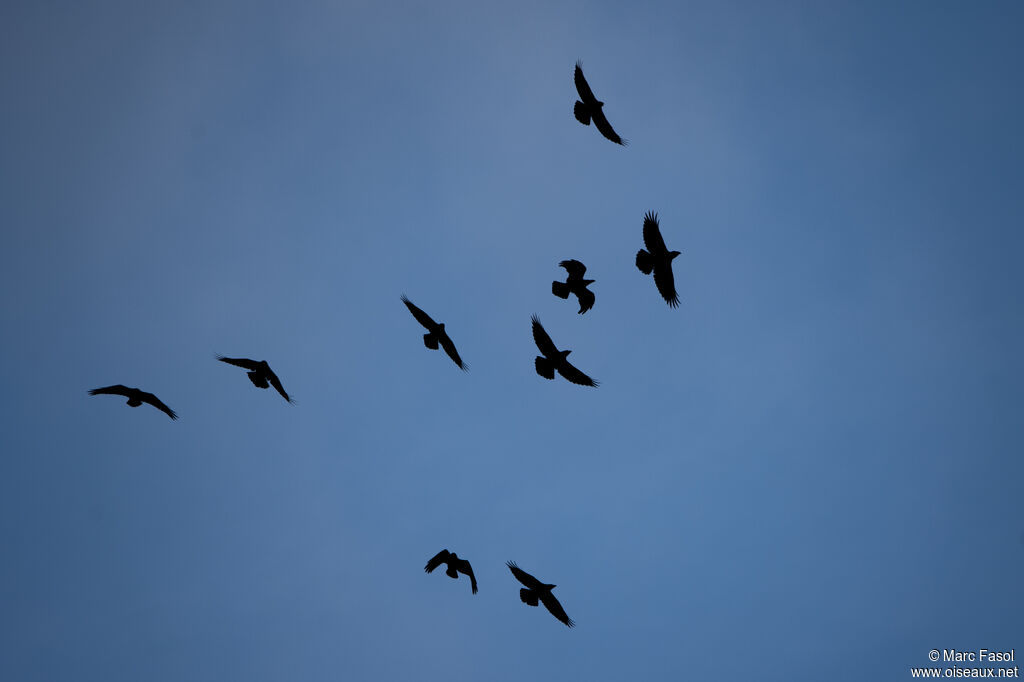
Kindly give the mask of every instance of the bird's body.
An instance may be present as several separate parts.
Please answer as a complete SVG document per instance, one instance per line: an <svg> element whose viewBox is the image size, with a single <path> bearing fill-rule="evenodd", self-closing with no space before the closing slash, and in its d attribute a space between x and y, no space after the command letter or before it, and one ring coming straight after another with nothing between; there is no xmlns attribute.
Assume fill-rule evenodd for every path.
<svg viewBox="0 0 1024 682"><path fill-rule="evenodd" d="M255 387L267 389L271 384L288 403L293 402L283 387L279 379L266 361L257 361L245 358L233 358L217 355L216 357L219 361L246 369L248 378Z"/></svg>
<svg viewBox="0 0 1024 682"><path fill-rule="evenodd" d="M571 383L592 387L596 387L600 384L568 362L567 357L572 351L558 349L542 326L538 317L535 314L532 318L532 329L535 342L538 348L544 355L535 357L535 367L538 374L547 379L553 379L556 371Z"/></svg>
<svg viewBox="0 0 1024 682"><path fill-rule="evenodd" d="M679 306L679 298L675 288L672 266L672 262L681 252L668 250L660 231L657 214L649 211L645 216L643 226L644 243L648 250L639 250L636 256L636 266L645 275L653 273L655 283L658 290L669 306L674 308Z"/></svg>
<svg viewBox="0 0 1024 682"><path fill-rule="evenodd" d="M461 558L455 553L444 549L428 561L424 569L427 573L431 573L435 569L442 564L446 564L447 568L445 572L450 578L457 579L459 572L470 577L472 594L477 594L477 583L470 564L467 560Z"/></svg>
<svg viewBox="0 0 1024 682"><path fill-rule="evenodd" d="M595 295L586 287L597 280L583 278L587 268L579 260L562 260L559 265L567 271L568 275L565 282L552 281L552 293L560 298L567 299L570 294L576 294L580 305L578 314L582 314L593 307L595 300Z"/></svg>
<svg viewBox="0 0 1024 682"><path fill-rule="evenodd" d="M460 369L468 372L468 367L461 359L454 344L446 332L444 323L437 323L421 309L416 306L406 297L402 295L401 299L418 322L429 332L423 336L424 344L428 349L437 350L439 345Z"/></svg>
<svg viewBox="0 0 1024 682"><path fill-rule="evenodd" d="M521 601L531 606L538 606L539 603L543 603L549 612L561 622L571 628L576 624L568 616L559 602L553 595L552 591L556 584L545 584L521 569L514 562L508 561L507 566L518 581L526 587L520 590Z"/></svg>
<svg viewBox="0 0 1024 682"><path fill-rule="evenodd" d="M589 125L592 119L595 126L604 137L615 143L625 146L628 142L620 137L613 129L604 114L603 109L604 102L598 100L594 95L582 72L581 63L577 62L574 73L574 81L580 99L574 103L574 115L577 120L584 125Z"/></svg>
<svg viewBox="0 0 1024 682"><path fill-rule="evenodd" d="M89 395L100 395L105 394L120 395L128 398L126 404L132 407L137 407L144 403L148 403L165 413L173 420L179 419L177 414L155 396L154 394L142 391L137 388L132 388L122 385L114 385L106 387L89 390Z"/></svg>

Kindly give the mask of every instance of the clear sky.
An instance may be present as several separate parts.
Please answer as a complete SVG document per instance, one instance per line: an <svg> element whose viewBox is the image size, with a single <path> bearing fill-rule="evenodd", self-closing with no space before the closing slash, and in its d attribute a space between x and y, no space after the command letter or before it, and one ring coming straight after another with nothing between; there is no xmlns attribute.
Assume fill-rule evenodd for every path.
<svg viewBox="0 0 1024 682"><path fill-rule="evenodd" d="M0 6L0 568L0 679L15 681L444 680L902 680L935 648L1024 650L1024 513L1022 439L1024 205L1020 2L738 3L12 2ZM673 311L634 265L644 212L659 212L682 304ZM576 365L602 383L594 390L534 373L533 313ZM578 58L613 127L631 144L620 148L573 120L573 67ZM577 626L571 630L521 601L507 559L549 583ZM585 316L550 292L564 258L586 263L597 303ZM424 347L421 328L399 300L403 294L446 326L471 371ZM269 360L297 404L251 386L242 370L216 362L214 354ZM481 591L422 567L442 547L471 560ZM156 393L181 419L86 390L119 382Z"/></svg>

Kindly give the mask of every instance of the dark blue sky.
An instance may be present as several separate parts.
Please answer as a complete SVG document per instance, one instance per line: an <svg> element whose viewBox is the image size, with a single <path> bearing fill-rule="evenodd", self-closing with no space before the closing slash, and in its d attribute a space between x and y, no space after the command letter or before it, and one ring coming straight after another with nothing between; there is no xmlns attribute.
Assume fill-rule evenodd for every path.
<svg viewBox="0 0 1024 682"><path fill-rule="evenodd" d="M0 386L0 679L31 680L672 679L905 679L933 648L1024 650L1021 380L1024 187L1019 3L472 3L5 3L0 11ZM672 311L633 264L645 211L659 211L683 304ZM590 390L535 375L531 314L601 387ZM576 59L628 148L614 145L572 119ZM576 629L520 602L508 559L556 588ZM567 257L586 262L597 304L584 316L549 291ZM402 294L447 326L471 372L426 349ZM298 404L252 387L241 370L215 362L214 353L268 360ZM481 591L421 568L443 546L472 561ZM181 420L86 391L117 382L155 392Z"/></svg>

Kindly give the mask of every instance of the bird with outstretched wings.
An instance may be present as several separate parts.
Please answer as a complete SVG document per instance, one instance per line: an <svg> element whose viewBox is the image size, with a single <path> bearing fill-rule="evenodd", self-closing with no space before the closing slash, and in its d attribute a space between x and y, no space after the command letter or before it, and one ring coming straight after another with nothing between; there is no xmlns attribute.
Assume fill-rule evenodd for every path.
<svg viewBox="0 0 1024 682"><path fill-rule="evenodd" d="M593 307L595 300L595 295L586 287L597 280L583 278L587 268L582 262L573 259L560 261L559 266L564 268L569 273L565 282L552 281L552 293L562 299L567 299L570 294L576 294L580 305L579 314L583 314Z"/></svg>
<svg viewBox="0 0 1024 682"><path fill-rule="evenodd" d="M265 389L272 385L288 403L294 402L284 389L279 379L266 361L257 361L245 358L230 358L217 354L216 359L225 363L246 369L248 377L254 386Z"/></svg>
<svg viewBox="0 0 1024 682"><path fill-rule="evenodd" d="M613 129L604 114L603 109L604 102L597 100L583 74L581 62L577 61L574 73L574 80L580 99L574 103L574 115L577 120L584 125L588 125L592 119L595 126L604 137L613 142L624 146L628 144L627 140L622 139Z"/></svg>
<svg viewBox="0 0 1024 682"><path fill-rule="evenodd" d="M472 594L477 594L477 582L474 575L469 561L459 557L456 553L443 549L428 561L425 567L425 572L430 573L443 564L447 564L446 575L456 580L459 572L470 577L471 585Z"/></svg>
<svg viewBox="0 0 1024 682"><path fill-rule="evenodd" d="M543 327L538 317L535 314L532 318L532 327L533 337L538 348L543 355L535 357L535 367L538 374L549 380L553 379L556 371L567 380L574 384L591 387L596 387L600 384L568 362L567 357L571 352L570 350L559 350Z"/></svg>
<svg viewBox="0 0 1024 682"><path fill-rule="evenodd" d="M437 323L428 315L410 301L404 294L401 299L418 322L429 332L423 336L425 346L432 350L437 350L439 345L458 367L464 371L468 371L468 367L462 360L454 344L446 332L444 323Z"/></svg>
<svg viewBox="0 0 1024 682"><path fill-rule="evenodd" d="M520 592L521 601L531 606L538 606L539 602L544 604L548 611L561 622L571 628L576 624L566 613L557 599L553 596L552 591L557 585L542 583L533 576L519 568L514 562L508 561L507 566L518 581L525 586Z"/></svg>
<svg viewBox="0 0 1024 682"><path fill-rule="evenodd" d="M649 212L645 214L643 225L643 237L646 249L639 250L636 256L636 265L643 274L653 274L656 287L669 306L675 308L679 306L679 298L675 288L672 266L672 261L682 252L678 251L669 251L661 234L657 213Z"/></svg>
<svg viewBox="0 0 1024 682"><path fill-rule="evenodd" d="M123 396L128 398L127 405L133 407L137 407L144 403L150 404L166 414L173 420L178 420L178 415L159 399L154 394L142 391L137 388L132 388L119 384L110 386L94 389L88 391L89 395L102 395L106 394Z"/></svg>

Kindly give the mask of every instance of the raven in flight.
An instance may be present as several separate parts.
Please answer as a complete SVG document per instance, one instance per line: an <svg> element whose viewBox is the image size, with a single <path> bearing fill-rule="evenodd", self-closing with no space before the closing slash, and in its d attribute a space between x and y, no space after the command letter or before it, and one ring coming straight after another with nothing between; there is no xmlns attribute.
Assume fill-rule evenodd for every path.
<svg viewBox="0 0 1024 682"><path fill-rule="evenodd" d="M565 283L554 281L552 285L552 293L562 299L567 299L570 294L576 294L580 305L579 314L583 314L594 306L595 294L586 287L597 280L582 278L586 271L586 266L576 259L571 260L563 260L558 264L568 272L567 279Z"/></svg>
<svg viewBox="0 0 1024 682"><path fill-rule="evenodd" d="M532 327L533 335L536 345L543 355L535 357L535 366L538 374L547 379L554 379L555 370L569 381L575 384L592 387L596 387L600 384L595 381L568 362L566 357L572 352L568 350L559 351L543 327L538 317L535 314L532 318Z"/></svg>
<svg viewBox="0 0 1024 682"><path fill-rule="evenodd" d="M143 403L147 403L155 407L165 413L173 420L179 419L176 413L156 397L154 394L142 391L137 388L130 388L120 384L101 388L93 389L89 391L89 395L99 395L103 394L120 395L128 398L127 405L134 407L138 407Z"/></svg>
<svg viewBox="0 0 1024 682"><path fill-rule="evenodd" d="M430 573L443 563L447 565L446 575L456 580L459 572L470 577L472 593L477 594L477 583L470 564L467 560L459 558L456 553L450 552L445 548L428 561L425 567L425 572Z"/></svg>
<svg viewBox="0 0 1024 682"><path fill-rule="evenodd" d="M415 318L429 332L423 336L425 346L429 349L436 350L439 344L460 369L467 371L468 367L461 359L453 343L446 332L444 323L437 323L424 312L403 295L401 299Z"/></svg>
<svg viewBox="0 0 1024 682"><path fill-rule="evenodd" d="M293 401L286 392L277 376L271 369L266 361L258 361L242 358L230 358L217 354L216 359L222 362L247 369L247 376L254 386L264 389L268 389L268 383L274 387L287 402L292 403Z"/></svg>
<svg viewBox="0 0 1024 682"><path fill-rule="evenodd" d="M657 214L649 211L645 216L643 226L643 237L647 250L640 249L636 256L636 265L641 272L646 275L654 273L654 280L657 288L669 306L675 308L679 306L679 299L675 287L672 269L672 260L680 255L681 251L668 251L660 231Z"/></svg>
<svg viewBox="0 0 1024 682"><path fill-rule="evenodd" d="M552 589L557 586L553 584L543 584L538 579L522 570L514 562L508 561L507 565L517 580L527 587L520 589L521 601L531 606L538 606L538 601L543 603L549 612L570 628L576 624L568 616L559 602L552 594Z"/></svg>
<svg viewBox="0 0 1024 682"><path fill-rule="evenodd" d="M623 139L615 132L603 113L604 102L597 100L584 77L581 66L581 62L578 61L575 68L574 80L580 99L575 102L574 109L574 115L577 120L584 125L589 125L592 118L595 126L603 136L613 142L625 146L629 142Z"/></svg>

